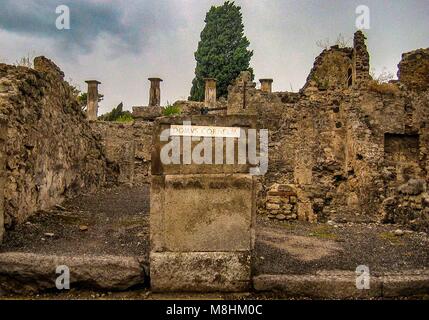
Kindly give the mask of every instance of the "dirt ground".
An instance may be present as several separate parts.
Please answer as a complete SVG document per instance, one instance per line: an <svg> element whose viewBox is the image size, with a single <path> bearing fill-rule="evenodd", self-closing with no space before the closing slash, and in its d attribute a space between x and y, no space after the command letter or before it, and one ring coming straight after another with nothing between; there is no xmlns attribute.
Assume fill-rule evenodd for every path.
<svg viewBox="0 0 429 320"><path fill-rule="evenodd" d="M394 231L401 227L392 225L339 223L323 224L311 224L300 222L281 222L258 216L257 221L257 236L253 262L253 274L307 274L322 270L341 270L354 271L358 265L367 265L373 274L398 271L429 268L429 238L427 234L403 230L402 235L395 235ZM7 232L4 243L0 247L0 252L28 252L59 255L106 255L139 256L148 260L149 248L149 186L134 187L122 186L103 190L95 194L85 195L69 200L49 212L41 212L31 218L29 222ZM46 294L13 298L39 299L194 299L193 295L155 295L144 289L140 289L123 293L98 293L87 291L72 291L64 293ZM243 295L209 295L207 299L238 299L273 298L263 295L241 294ZM199 300L207 296L196 295Z"/></svg>
<svg viewBox="0 0 429 320"><path fill-rule="evenodd" d="M258 217L257 237L253 269L256 274L296 274L313 273L319 270L337 270L354 271L358 265L367 265L371 272L375 274L382 272L393 272L416 269L429 269L429 238L427 234L403 230L403 235L399 236L393 234L400 226L373 224L311 224L296 222L280 222Z"/></svg>
<svg viewBox="0 0 429 320"><path fill-rule="evenodd" d="M0 248L0 252L14 251L19 252L28 252L61 255L111 255L140 256L147 257L149 245L149 186L135 187L122 186L100 191L95 194L85 195L65 201L62 205L48 212L40 212L34 216L26 223L7 232L3 244Z"/></svg>

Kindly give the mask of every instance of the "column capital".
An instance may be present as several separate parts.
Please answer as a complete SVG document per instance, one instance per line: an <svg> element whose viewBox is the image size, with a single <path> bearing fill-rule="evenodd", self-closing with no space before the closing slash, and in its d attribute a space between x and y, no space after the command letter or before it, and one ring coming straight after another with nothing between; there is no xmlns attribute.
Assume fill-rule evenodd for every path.
<svg viewBox="0 0 429 320"><path fill-rule="evenodd" d="M97 80L86 80L85 82L88 84L97 84L98 85L102 83Z"/></svg>

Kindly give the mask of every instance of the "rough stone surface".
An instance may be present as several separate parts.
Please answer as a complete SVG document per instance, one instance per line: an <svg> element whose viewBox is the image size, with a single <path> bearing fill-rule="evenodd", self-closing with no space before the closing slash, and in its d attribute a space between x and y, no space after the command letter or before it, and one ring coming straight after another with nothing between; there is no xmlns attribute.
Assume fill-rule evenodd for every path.
<svg viewBox="0 0 429 320"><path fill-rule="evenodd" d="M362 298L360 299L387 297L385 298L403 297L429 293L429 274L427 270L409 270L411 271L393 272L377 275L371 275L370 280L370 288L361 290L356 288L356 273L343 271L319 271L314 274L306 275L261 275L253 278L253 286L256 291L276 291L288 296L298 297L298 296L314 298L331 299Z"/></svg>
<svg viewBox="0 0 429 320"><path fill-rule="evenodd" d="M272 215L282 214L279 199L271 198L268 192L277 185L292 185L295 190L296 214L298 219L312 222L332 220L361 221L366 222L385 221L382 202L389 197L404 197L397 188L412 179L428 181L429 132L426 119L429 115L429 94L427 90L417 92L407 89L406 77L387 86L377 85L370 86L369 56L362 32L356 32L353 48L340 48L335 46L325 51L317 58L306 84L299 93L283 92L267 93L257 89L244 71L230 87L228 98L228 114L257 114L257 128L269 129L269 165L267 174L259 179L258 198L258 213ZM424 208L415 204L412 215L402 214L404 223L409 224L414 220L415 229L426 230L426 215ZM417 66L426 64L427 60L423 54L418 58L405 55L404 59ZM416 74L420 82L428 81Z"/></svg>
<svg viewBox="0 0 429 320"><path fill-rule="evenodd" d="M398 73L398 77L401 83L403 83L411 89L416 90L427 90L429 87L429 48L424 49L420 49L406 53L402 54L402 59L398 66L399 70Z"/></svg>
<svg viewBox="0 0 429 320"><path fill-rule="evenodd" d="M94 289L111 290L124 290L136 285L142 285L144 282L144 271L137 258L132 257L110 256L79 256L75 257L67 256L54 256L26 253L0 253L0 289L6 292L12 292L21 293L29 291L38 291L56 288L55 281L60 274L56 274L56 267L65 265L69 267L70 273L70 287L89 287Z"/></svg>
<svg viewBox="0 0 429 320"><path fill-rule="evenodd" d="M132 183L137 184L150 183L150 176L151 156L152 142L153 122L135 121L131 123L122 123L98 121L90 123L93 131L97 133L103 145L107 160L108 166L108 170L106 180L111 183Z"/></svg>
<svg viewBox="0 0 429 320"><path fill-rule="evenodd" d="M0 243L1 245L4 233L4 193L6 168L6 153L5 153L7 133L7 120L4 116L0 116Z"/></svg>
<svg viewBox="0 0 429 320"><path fill-rule="evenodd" d="M253 278L253 286L256 291L274 291L281 292L286 296L319 298L332 299L342 299L354 297L357 298L363 298L380 297L382 291L379 279L372 277L370 290L360 290L356 288L356 273L352 272L338 271L320 271L313 275L261 275Z"/></svg>
<svg viewBox="0 0 429 320"><path fill-rule="evenodd" d="M155 292L172 291L201 292L235 292L246 291L250 289L250 254L245 252L236 253L232 252L199 252L175 253L171 252L155 253L151 252L151 289Z"/></svg>
<svg viewBox="0 0 429 320"><path fill-rule="evenodd" d="M35 70L23 67L18 67L0 64L0 85L3 89L0 95L0 114L6 118L8 122L6 149L6 180L4 189L5 223L7 228L24 221L37 210L45 209L61 202L67 196L95 190L104 183L106 165L100 142L94 134L77 101L72 87L63 80L63 74L55 64L43 57L35 58Z"/></svg>
<svg viewBox="0 0 429 320"><path fill-rule="evenodd" d="M147 106L139 107L141 106L136 106L131 110L133 110L132 114L134 118L139 119L141 119L149 121L153 121L157 118L161 116L162 116L162 112L163 108L159 106Z"/></svg>
<svg viewBox="0 0 429 320"><path fill-rule="evenodd" d="M218 175L167 175L162 180L155 179L152 183L152 189L151 194L156 194L155 198L151 200L151 224L152 230L162 230L161 233L153 232L151 237L152 249L158 251L189 252L196 251L200 252L209 251L248 251L253 247L251 233L254 227L252 218L254 209L253 178L248 175ZM157 203L161 197L161 203Z"/></svg>
<svg viewBox="0 0 429 320"><path fill-rule="evenodd" d="M297 194L293 185L287 185L273 184L267 193L266 204L266 213L272 215L276 215L276 219L281 220L293 220L297 218L298 207L296 200Z"/></svg>
<svg viewBox="0 0 429 320"><path fill-rule="evenodd" d="M400 193L406 195L418 195L426 191L426 182L422 179L410 179L408 182L398 187L399 194Z"/></svg>

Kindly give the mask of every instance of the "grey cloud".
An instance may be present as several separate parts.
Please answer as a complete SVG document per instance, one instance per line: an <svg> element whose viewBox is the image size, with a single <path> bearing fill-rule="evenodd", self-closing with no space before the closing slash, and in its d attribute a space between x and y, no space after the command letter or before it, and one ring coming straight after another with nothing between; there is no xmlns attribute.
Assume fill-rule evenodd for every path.
<svg viewBox="0 0 429 320"><path fill-rule="evenodd" d="M174 29L172 16L175 8L163 1L104 1L64 0L28 0L24 1L8 0L0 0L0 6L7 9L0 11L0 29L16 33L39 37L51 38L60 49L70 51L78 50L81 54L92 51L95 41L102 36L108 38L113 51L122 51L138 53L146 46L148 46L151 39L151 35L156 32L173 33ZM58 16L55 12L56 7L60 5L66 5L70 8L71 30L56 30L55 22Z"/></svg>

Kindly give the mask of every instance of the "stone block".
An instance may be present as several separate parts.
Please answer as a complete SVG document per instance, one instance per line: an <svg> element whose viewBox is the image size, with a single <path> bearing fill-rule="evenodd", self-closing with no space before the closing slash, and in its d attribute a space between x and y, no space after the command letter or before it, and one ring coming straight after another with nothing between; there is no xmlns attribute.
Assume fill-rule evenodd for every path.
<svg viewBox="0 0 429 320"><path fill-rule="evenodd" d="M156 253L152 252L150 258L151 288L153 292L178 292L182 291L189 292L237 292L249 290L251 285L250 279L251 276L250 263L251 256L249 252L185 252L179 253L168 252Z"/></svg>
<svg viewBox="0 0 429 320"><path fill-rule="evenodd" d="M183 147L184 149L183 137L180 137L181 157L180 164L163 164L161 160L161 151L163 147L169 143L169 141L160 141L160 136L163 131L168 129L173 125L183 125L184 122L189 122L196 126L240 127L245 131L252 128L256 128L256 117L251 117L238 115L232 116L206 115L204 116L188 116L166 117L159 118L155 123L155 129L153 134L152 165L152 175L159 175L163 174L167 175L180 174L213 174L236 173L249 173L251 166L248 164L242 164L238 163L238 138L234 143L234 148L235 152L233 164L226 164L226 143L224 138L224 155L222 164L215 164L215 139L212 137L212 142L213 150L210 164L197 164L193 162L190 164L183 164ZM194 150L195 146L199 144L199 141L194 141L191 146L191 150Z"/></svg>
<svg viewBox="0 0 429 320"><path fill-rule="evenodd" d="M161 251L184 252L193 251L197 252L210 251L247 251L253 247L251 232L255 208L255 197L253 189L254 182L252 176L240 174L232 175L222 174L220 175L169 175L162 177L152 176L151 203L151 220L152 250Z"/></svg>
<svg viewBox="0 0 429 320"><path fill-rule="evenodd" d="M278 196L268 196L267 198L267 202L275 204L279 204L282 203L282 198Z"/></svg>
<svg viewBox="0 0 429 320"><path fill-rule="evenodd" d="M14 293L21 294L28 292L36 292L46 290L57 290L55 283L58 276L56 273L56 267L63 265L69 266L70 272L70 282L71 288L75 288L83 284L89 285L91 289L108 291L113 290L126 290L134 286L145 284L145 271L139 257L98 255L66 256L49 255L17 252L0 253L0 292Z"/></svg>
<svg viewBox="0 0 429 320"><path fill-rule="evenodd" d="M152 106L142 107L136 106L132 108L132 113L133 117L137 119L141 119L149 121L153 121L157 118L162 116L162 114L163 108L159 106Z"/></svg>
<svg viewBox="0 0 429 320"><path fill-rule="evenodd" d="M279 204L267 203L266 206L267 209L270 210L278 210L280 209L280 205Z"/></svg>
<svg viewBox="0 0 429 320"><path fill-rule="evenodd" d="M360 290L356 288L356 273L344 271L319 271L315 274L295 275L260 275L253 278L253 285L255 290L261 292L276 292L285 296L300 297L309 297L315 299L337 299L356 298L367 299L373 297L380 297L382 294L382 283L379 278L372 277L370 290Z"/></svg>

